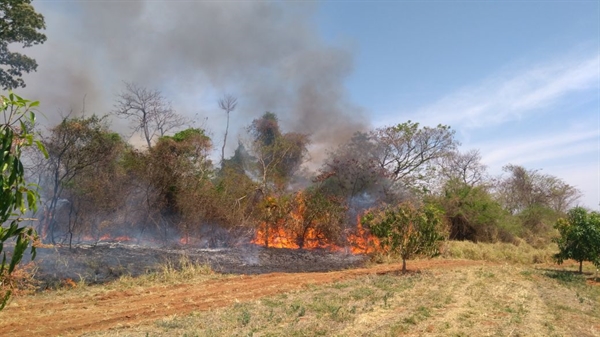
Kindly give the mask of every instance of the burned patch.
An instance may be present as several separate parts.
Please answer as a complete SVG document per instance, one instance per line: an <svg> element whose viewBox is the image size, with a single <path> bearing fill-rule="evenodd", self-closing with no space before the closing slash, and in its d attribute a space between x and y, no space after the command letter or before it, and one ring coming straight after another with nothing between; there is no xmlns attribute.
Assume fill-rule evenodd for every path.
<svg viewBox="0 0 600 337"><path fill-rule="evenodd" d="M362 265L368 258L364 255L355 255L344 252L333 252L322 249L307 250L297 249L281 249L267 248L249 244L226 248L196 248L183 245L173 245L169 247L150 247L120 242L101 242L94 245L80 244L71 249L64 247L59 247L38 249L38 257L34 260L38 266L37 278L41 280L45 287L55 287L66 280L83 281L87 283L102 283L116 279L123 275L137 276L158 270L168 262L176 266L183 256L197 264L208 264L215 272L237 274L260 274L276 272L319 272L345 269Z"/></svg>

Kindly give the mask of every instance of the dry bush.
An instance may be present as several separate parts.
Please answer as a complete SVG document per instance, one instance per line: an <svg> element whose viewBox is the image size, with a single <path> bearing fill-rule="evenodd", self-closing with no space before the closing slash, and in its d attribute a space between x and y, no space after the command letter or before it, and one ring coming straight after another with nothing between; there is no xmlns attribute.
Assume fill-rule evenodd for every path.
<svg viewBox="0 0 600 337"><path fill-rule="evenodd" d="M34 278L37 268L33 262L31 262L26 264L17 266L11 274L0 275L0 298L3 298L8 292L12 292L12 296L21 296L31 294L38 288L39 282Z"/></svg>
<svg viewBox="0 0 600 337"><path fill-rule="evenodd" d="M537 248L533 247L524 241L518 239L517 244L503 243L498 242L494 243L475 243L468 241L448 241L442 256L446 258L453 258L475 260L480 260L494 262L504 262L525 264L549 263L553 262L553 255L557 252L557 248L555 244L548 245L543 248Z"/></svg>

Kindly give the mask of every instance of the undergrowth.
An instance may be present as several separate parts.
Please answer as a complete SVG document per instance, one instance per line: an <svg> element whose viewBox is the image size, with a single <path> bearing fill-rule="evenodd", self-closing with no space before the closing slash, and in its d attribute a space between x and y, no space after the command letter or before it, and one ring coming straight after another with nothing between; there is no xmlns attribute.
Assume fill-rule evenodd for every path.
<svg viewBox="0 0 600 337"><path fill-rule="evenodd" d="M530 264L553 263L553 255L559 251L555 244L551 244L543 248L535 248L531 246L524 241L518 241L517 244L505 243L475 243L468 241L448 241L441 257L447 258L477 260L495 262L502 262L522 264Z"/></svg>

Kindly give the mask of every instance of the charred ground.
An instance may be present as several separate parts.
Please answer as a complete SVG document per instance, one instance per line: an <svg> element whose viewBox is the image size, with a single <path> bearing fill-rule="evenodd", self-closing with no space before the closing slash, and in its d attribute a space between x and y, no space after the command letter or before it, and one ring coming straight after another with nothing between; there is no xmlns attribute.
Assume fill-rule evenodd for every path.
<svg viewBox="0 0 600 337"><path fill-rule="evenodd" d="M321 272L339 270L360 266L368 259L365 255L355 255L343 252L334 252L323 249L304 250L300 249L285 249L267 248L252 244L245 244L234 247L214 248L201 248L173 243L169 245L152 247L136 244L113 242L100 242L95 244L79 244L71 248L60 246L38 249L38 256L35 260L38 267L37 277L42 283L43 287L53 287L69 280L88 283L102 283L116 279L124 275L137 276L156 271L168 264L176 269L183 259L196 264L206 264L215 272L230 274L260 274L278 272L294 273L301 272Z"/></svg>

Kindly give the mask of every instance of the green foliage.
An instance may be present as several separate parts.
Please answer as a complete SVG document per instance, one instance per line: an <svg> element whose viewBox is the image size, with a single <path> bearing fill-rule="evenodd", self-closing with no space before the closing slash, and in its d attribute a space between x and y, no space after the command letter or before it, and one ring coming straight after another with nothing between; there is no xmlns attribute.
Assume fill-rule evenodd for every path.
<svg viewBox="0 0 600 337"><path fill-rule="evenodd" d="M406 202L394 207L387 207L380 210L368 212L362 219L362 223L370 228L372 234L379 238L382 247L392 253L398 254L403 259L403 271L406 271L406 260L416 255L433 256L439 254L439 247L441 242L445 240L446 236L446 226L443 220L442 211L432 205L426 205L422 207L417 207L411 203Z"/></svg>
<svg viewBox="0 0 600 337"><path fill-rule="evenodd" d="M210 138L205 134L204 130L196 128L189 128L176 133L171 137L172 136L167 136L161 137L167 139L172 139L177 142L182 142L190 140L196 138L201 138L205 140L210 141Z"/></svg>
<svg viewBox="0 0 600 337"><path fill-rule="evenodd" d="M35 123L35 115L32 109L40 103L28 101L12 93L7 97L2 95L2 109L4 116L4 120L0 127L0 142L2 153L0 160L0 165L2 172L0 179L2 190L0 197L0 244L0 253L2 253L2 261L0 265L0 285L12 273L20 262L31 241L36 239L37 235L32 228L19 226L24 214L30 210L36 212L38 200L37 185L29 184L25 181L25 174L21 156L23 148L36 144L41 151L46 154L44 147L39 141L35 140L31 128ZM16 239L12 255L8 261L4 247L5 242ZM9 289L0 297L0 311L4 308L11 294ZM35 247L31 246L32 257L35 257Z"/></svg>
<svg viewBox="0 0 600 337"><path fill-rule="evenodd" d="M9 51L9 45L17 43L27 47L45 42L46 36L37 30L45 29L45 24L43 16L36 12L31 4L31 0L5 0L0 2L0 64L4 68L0 68L0 84L5 89L13 89L19 87L25 87L25 84L21 77L24 72L28 73L36 70L37 64L35 60L22 54Z"/></svg>
<svg viewBox="0 0 600 337"><path fill-rule="evenodd" d="M578 272L582 272L582 261L591 261L595 266L600 267L600 213L594 212L589 212L581 207L576 207L569 211L566 218L561 218L556 222L555 227L559 232L560 236L554 240L558 245L560 251L555 256L556 261L560 264L567 259L572 259L580 263Z"/></svg>
<svg viewBox="0 0 600 337"><path fill-rule="evenodd" d="M517 233L518 229L512 228L506 225L511 223L509 215L492 196L484 186L472 186L457 179L449 180L444 186L443 192L440 196L429 199L443 209L450 225L450 239L457 240L469 240L475 242L494 242L499 241L510 242Z"/></svg>

